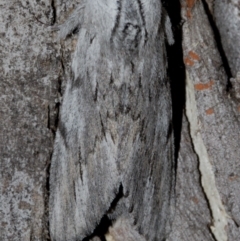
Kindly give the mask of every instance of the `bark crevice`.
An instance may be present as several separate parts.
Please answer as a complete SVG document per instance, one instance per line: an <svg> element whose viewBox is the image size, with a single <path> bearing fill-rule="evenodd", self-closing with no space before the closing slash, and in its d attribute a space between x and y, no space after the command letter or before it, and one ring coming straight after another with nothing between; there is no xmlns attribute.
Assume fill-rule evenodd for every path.
<svg viewBox="0 0 240 241"><path fill-rule="evenodd" d="M225 70L227 77L227 83L226 90L229 91L231 90L232 86L230 79L233 77L232 74L230 67L229 62L227 58L226 54L223 48L221 37L219 30L216 24L213 16L206 1L207 0L202 0L203 6L206 14L208 18L208 20L213 32L214 39L222 61L224 70Z"/></svg>
<svg viewBox="0 0 240 241"><path fill-rule="evenodd" d="M180 146L183 116L185 105L185 67L183 59L182 36L182 27L181 8L180 1L170 0L168 1L163 1L163 4L169 15L172 24L172 28L174 36L175 43L171 46L167 46L168 68L168 75L170 80L171 86L172 103L173 119L174 138L175 154L175 160L177 161Z"/></svg>
<svg viewBox="0 0 240 241"><path fill-rule="evenodd" d="M52 0L51 2L52 14L52 18L51 25L54 25L56 22L56 13L55 0Z"/></svg>

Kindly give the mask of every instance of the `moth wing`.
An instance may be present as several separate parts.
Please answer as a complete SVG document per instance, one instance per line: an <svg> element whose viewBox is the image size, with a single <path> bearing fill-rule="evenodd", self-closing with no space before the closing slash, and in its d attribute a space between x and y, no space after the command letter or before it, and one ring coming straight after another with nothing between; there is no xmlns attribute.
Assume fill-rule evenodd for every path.
<svg viewBox="0 0 240 241"><path fill-rule="evenodd" d="M80 47L77 48L73 62L73 66L82 66L82 69L74 69L78 77L68 82L63 100L58 130L56 136L54 151L51 164L50 183L50 227L51 235L54 240L80 240L92 234L94 230L109 209L112 202L118 193L121 180L119 169L116 162L116 157L117 147L112 138L111 134L105 126L105 121L107 114L106 108L98 106L101 101L96 100L98 84L95 83L95 78L103 73L108 73L107 67L100 62L101 69L96 62L92 60L93 66L89 63L89 58L97 58L98 52L97 50L98 42L91 44L91 36L84 30L80 30L79 35ZM111 129L118 128L113 122Z"/></svg>

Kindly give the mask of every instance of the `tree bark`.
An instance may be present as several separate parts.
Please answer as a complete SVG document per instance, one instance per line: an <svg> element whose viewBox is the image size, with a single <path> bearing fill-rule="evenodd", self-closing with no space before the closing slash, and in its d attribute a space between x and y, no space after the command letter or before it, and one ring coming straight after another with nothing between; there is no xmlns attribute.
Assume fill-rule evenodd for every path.
<svg viewBox="0 0 240 241"><path fill-rule="evenodd" d="M186 75L186 99L185 112L187 117L184 122L178 164L177 190L178 196L176 217L169 240L238 240L240 236L239 229L239 203L240 197L238 172L239 174L239 109L235 98L231 98L231 90L229 87L228 65L224 64L224 58L218 33L213 21L211 13L205 2L197 1L182 1L182 17L185 21L183 25L183 39L182 43ZM185 180L190 177L197 179L197 183ZM195 163L194 172L191 173L191 167ZM186 139L190 142L188 146ZM189 128L184 132L185 127Z"/></svg>
<svg viewBox="0 0 240 241"><path fill-rule="evenodd" d="M169 74L172 84L173 114L175 130L175 142L177 162L176 179L176 210L171 232L167 240L172 241L204 240L227 241L240 240L240 122L240 82L239 78L240 64L240 32L239 1L235 0L204 0L183 0L179 1L170 0L164 3L171 19L175 37L175 45L168 48L169 62ZM1 75L0 88L1 113L0 118L1 133L0 138L0 191L0 240L50 240L48 219L49 179L49 170L55 134L58 124L58 114L62 95L65 89L66 82L72 78L71 65L72 55L76 46L77 34L59 43L55 32L49 31L49 26L63 23L81 1L57 0L27 1L23 0L5 1L0 2L0 71ZM119 222L106 227L105 240L130 240L134 232L125 222ZM121 239L118 234L124 231ZM97 241L100 237L91 237ZM145 239L140 235L138 240Z"/></svg>
<svg viewBox="0 0 240 241"><path fill-rule="evenodd" d="M1 123L0 148L1 171L0 176L1 189L0 200L0 240L48 240L48 190L47 186L48 168L50 161L58 111L57 103L59 88L61 68L60 59L57 55L57 49L52 40L50 34L46 31L46 27L55 21L54 9L51 1L19 1L1 1L0 6L0 50L0 71L1 75L0 90L1 113L0 118Z"/></svg>

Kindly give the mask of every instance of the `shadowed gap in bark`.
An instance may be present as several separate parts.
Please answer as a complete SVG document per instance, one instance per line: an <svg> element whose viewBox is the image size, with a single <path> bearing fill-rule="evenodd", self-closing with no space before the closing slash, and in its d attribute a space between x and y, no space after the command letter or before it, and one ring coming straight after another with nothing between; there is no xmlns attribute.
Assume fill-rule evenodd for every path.
<svg viewBox="0 0 240 241"><path fill-rule="evenodd" d="M170 80L171 86L172 101L173 119L174 135L175 155L175 159L177 162L181 138L182 120L183 112L185 105L185 66L183 60L182 37L182 27L181 10L180 1L172 0L163 1L163 5L167 11L171 20L174 37L175 42L173 46L167 46L168 66L168 75Z"/></svg>
<svg viewBox="0 0 240 241"><path fill-rule="evenodd" d="M56 11L55 4L55 0L52 0L51 4L52 12L52 18L51 25L54 25L56 22Z"/></svg>
<svg viewBox="0 0 240 241"><path fill-rule="evenodd" d="M212 14L206 1L207 0L202 0L203 6L208 18L209 22L210 25L213 31L213 35L216 42L217 48L221 57L224 69L226 73L228 80L226 88L227 91L230 91L232 87L230 80L233 76L232 75L229 63L222 45L221 37L218 29L215 22Z"/></svg>

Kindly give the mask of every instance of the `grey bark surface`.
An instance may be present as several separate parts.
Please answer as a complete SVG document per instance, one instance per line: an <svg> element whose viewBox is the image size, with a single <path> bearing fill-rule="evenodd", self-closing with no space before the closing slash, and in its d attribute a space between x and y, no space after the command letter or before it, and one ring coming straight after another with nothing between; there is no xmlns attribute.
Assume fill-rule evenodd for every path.
<svg viewBox="0 0 240 241"><path fill-rule="evenodd" d="M47 222L48 218L47 191L46 187L47 169L50 162L54 136L51 129L55 129L55 120L58 115L55 101L58 97L59 79L61 68L60 62L56 55L57 51L50 35L46 31L46 26L51 25L54 19L54 11L51 1L9 1L1 0L0 5L0 100L1 105L0 124L0 200L0 240L47 240L48 234Z"/></svg>
<svg viewBox="0 0 240 241"><path fill-rule="evenodd" d="M240 146L239 109L234 98L232 98L230 92L227 92L228 77L224 68L222 61L207 14L204 10L202 2L198 1L189 4L190 1L182 1L182 17L185 21L183 25L183 44L184 60L186 68L186 105L185 109L186 113L192 113L187 119L190 132L184 132L184 124L183 128L179 161L178 160L177 192L177 210L174 225L169 240L194 240L213 240L240 240L239 217L239 208L240 192L239 188L240 154ZM188 169L194 164L198 166L191 175L199 180L197 186L192 180L184 185L185 180L190 174L183 176L184 167ZM186 139L188 137L193 146L191 151L186 149L187 144ZM194 185L194 191L198 193L196 197L190 187ZM196 207L190 212L193 202L195 202ZM196 117L196 124L191 117ZM192 97L187 96L190 90ZM202 212L204 209L209 211L205 211L202 217ZM195 217L201 217L201 222ZM205 225L199 226L202 221ZM198 184L201 188L197 191ZM212 172L208 172L210 166ZM191 126L195 128L193 132Z"/></svg>
<svg viewBox="0 0 240 241"><path fill-rule="evenodd" d="M200 178L198 158L194 150L193 144L189 132L189 124L187 120L186 116L184 116L182 129L181 144L179 153L177 173L176 184L176 209L174 221L172 227L172 231L167 241L181 241L204 240L213 241L214 239L209 229L209 225L211 224L211 213L203 190L200 182Z"/></svg>
<svg viewBox="0 0 240 241"><path fill-rule="evenodd" d="M239 70L239 1L208 0L204 1L182 0L183 40L182 44L186 71L186 105L183 117L180 148L178 156L176 182L176 211L168 241L200 241L204 240L217 241L233 241L240 240L240 127L240 87L238 74ZM48 172L58 120L58 107L65 89L66 82L72 78L71 67L72 55L76 49L77 35L57 43L57 34L47 30L50 25L63 23L81 1L58 0L52 1L48 0L34 1L16 0L12 1L2 0L0 4L0 127L0 241L25 240L50 240L48 218ZM109 228L105 236L107 241L130 240L137 236L139 240L145 240L126 220L121 219ZM223 62L224 57L219 49L215 33L209 17L213 19L221 37L221 43L231 71L231 77ZM92 237L91 241L99 241L100 237ZM230 76L231 80L232 88L228 88ZM206 7L205 1L210 8L207 14Z"/></svg>
<svg viewBox="0 0 240 241"><path fill-rule="evenodd" d="M235 78L240 70L240 13L240 0L215 0L213 10L213 15L220 33L221 38L221 42L228 60L231 69L232 75Z"/></svg>

